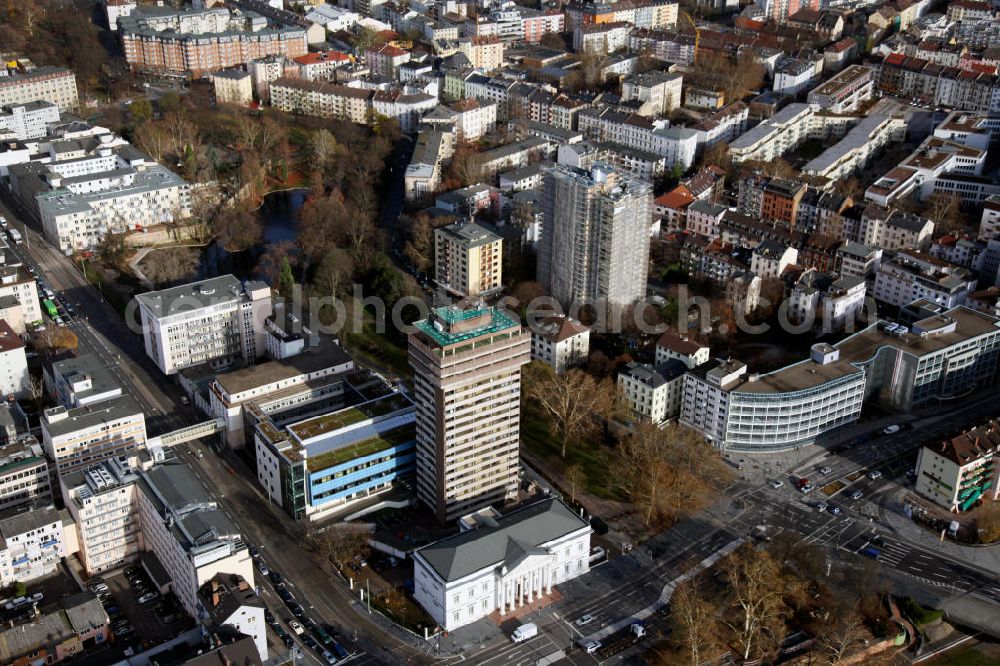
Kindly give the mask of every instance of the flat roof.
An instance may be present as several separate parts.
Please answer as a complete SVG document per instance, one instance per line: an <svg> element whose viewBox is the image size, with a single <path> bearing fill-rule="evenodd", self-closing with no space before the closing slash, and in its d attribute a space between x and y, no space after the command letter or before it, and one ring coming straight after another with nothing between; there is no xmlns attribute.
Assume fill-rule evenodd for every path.
<svg viewBox="0 0 1000 666"><path fill-rule="evenodd" d="M319 350L312 349L286 359L269 361L231 372L218 375L216 380L221 388L229 395L233 395L295 377L316 372L323 369L351 362L351 356L339 345L328 345Z"/></svg>
<svg viewBox="0 0 1000 666"><path fill-rule="evenodd" d="M448 236L468 247L478 247L494 243L501 240L501 236L491 231L482 225L472 222L466 222L462 221L457 223L436 229L435 234L439 234L443 236Z"/></svg>
<svg viewBox="0 0 1000 666"><path fill-rule="evenodd" d="M414 326L434 343L442 347L462 342L474 338L494 334L506 329L520 328L520 324L498 308L484 306L478 307L463 308L456 306L438 308L432 311L432 316L427 319L415 322ZM482 317L482 321L470 328L458 326L461 322ZM438 325L441 320L444 325Z"/></svg>
<svg viewBox="0 0 1000 666"><path fill-rule="evenodd" d="M59 436L80 431L113 421L133 416L143 416L143 411L136 400L130 394L116 396L93 404L84 405L67 410L65 418L53 421L42 418L42 426L52 436Z"/></svg>
<svg viewBox="0 0 1000 666"><path fill-rule="evenodd" d="M942 314L955 320L956 326L952 332L929 335L925 337L908 333L900 337L887 334L874 324L834 345L841 351L841 359L856 362L862 362L871 358L880 348L891 347L915 356L923 356L976 337L1000 330L997 320L985 314L977 312L964 306L957 306L946 311Z"/></svg>
<svg viewBox="0 0 1000 666"><path fill-rule="evenodd" d="M853 375L863 375L863 370L845 361L838 361L826 364L821 364L807 359L763 375L744 375L745 381L732 392L737 393L781 393L799 391L815 387L837 379Z"/></svg>

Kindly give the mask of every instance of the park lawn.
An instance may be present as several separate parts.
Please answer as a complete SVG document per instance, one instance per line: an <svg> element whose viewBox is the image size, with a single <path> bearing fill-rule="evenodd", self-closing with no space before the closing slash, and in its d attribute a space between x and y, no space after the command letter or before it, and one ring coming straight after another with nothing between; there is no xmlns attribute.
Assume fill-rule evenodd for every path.
<svg viewBox="0 0 1000 666"><path fill-rule="evenodd" d="M412 370L409 365L407 350L395 344L391 338L386 334L377 333L370 318L366 315L361 332L352 332L345 329L344 340L349 350L357 355L362 360L376 368L384 368L404 378L412 377Z"/></svg>
<svg viewBox="0 0 1000 666"><path fill-rule="evenodd" d="M611 476L608 471L613 457L613 452L602 444L597 436L582 440L567 447L567 454L564 460L561 455L561 443L554 433L550 417L531 401L525 401L521 413L520 431L522 447L528 453L545 461L547 467L556 470L561 477L567 468L578 463L584 471L585 483L582 491L602 499L621 499L620 495L611 486ZM563 488L563 492L568 492L568 488Z"/></svg>

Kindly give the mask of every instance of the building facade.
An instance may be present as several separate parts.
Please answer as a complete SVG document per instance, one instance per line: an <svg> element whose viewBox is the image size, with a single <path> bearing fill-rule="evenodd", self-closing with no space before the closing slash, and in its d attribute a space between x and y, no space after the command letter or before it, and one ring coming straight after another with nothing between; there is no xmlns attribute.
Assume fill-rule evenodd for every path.
<svg viewBox="0 0 1000 666"><path fill-rule="evenodd" d="M137 295L146 353L164 374L171 375L183 369L204 364L223 367L238 358L252 363L266 348L264 321L273 314L270 288L265 283L251 281L242 283L230 274L168 289Z"/></svg>
<svg viewBox="0 0 1000 666"><path fill-rule="evenodd" d="M482 294L489 295L499 290L502 284L502 237L481 225L471 222L461 222L434 230L435 283L449 291L464 297Z"/></svg>
<svg viewBox="0 0 1000 666"><path fill-rule="evenodd" d="M519 323L500 310L485 306L480 300L434 310L432 316L415 324L417 331L409 336L409 356L414 372L417 448L417 497L434 511L439 521L444 522L491 504L509 501L517 496L520 411L520 369L530 358L530 334L522 329Z"/></svg>
<svg viewBox="0 0 1000 666"><path fill-rule="evenodd" d="M456 535L420 548L414 552L414 598L439 625L450 631L497 612L502 616L514 612L522 606L547 597L557 585L589 572L591 526L557 499L546 499L495 519L489 516L483 518L483 523Z"/></svg>
<svg viewBox="0 0 1000 666"><path fill-rule="evenodd" d="M652 188L647 184L628 177L606 165L595 165L589 171L558 165L543 168L543 213L542 234L538 247L538 279L555 299L563 303L605 304L609 307L623 307L644 298L649 256L649 223L652 207Z"/></svg>

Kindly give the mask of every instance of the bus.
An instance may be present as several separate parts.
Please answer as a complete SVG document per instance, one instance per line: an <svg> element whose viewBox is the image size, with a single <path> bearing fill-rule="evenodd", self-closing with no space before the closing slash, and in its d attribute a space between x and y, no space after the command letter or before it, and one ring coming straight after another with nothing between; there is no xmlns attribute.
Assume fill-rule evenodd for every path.
<svg viewBox="0 0 1000 666"><path fill-rule="evenodd" d="M46 311L49 316L54 319L58 315L58 311L54 303L50 299L46 299L41 302Z"/></svg>

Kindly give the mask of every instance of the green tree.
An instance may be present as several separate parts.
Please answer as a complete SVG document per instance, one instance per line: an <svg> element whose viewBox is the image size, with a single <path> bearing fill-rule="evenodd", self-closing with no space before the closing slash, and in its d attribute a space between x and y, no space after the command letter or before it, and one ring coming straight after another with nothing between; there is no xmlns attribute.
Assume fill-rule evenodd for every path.
<svg viewBox="0 0 1000 666"><path fill-rule="evenodd" d="M279 279L279 289L283 295L291 295L295 281L291 265L287 256L283 256L282 260Z"/></svg>
<svg viewBox="0 0 1000 666"><path fill-rule="evenodd" d="M152 106L148 99L142 98L135 100L128 105L128 109L131 116L137 123L142 123L148 121L152 118L153 112Z"/></svg>

